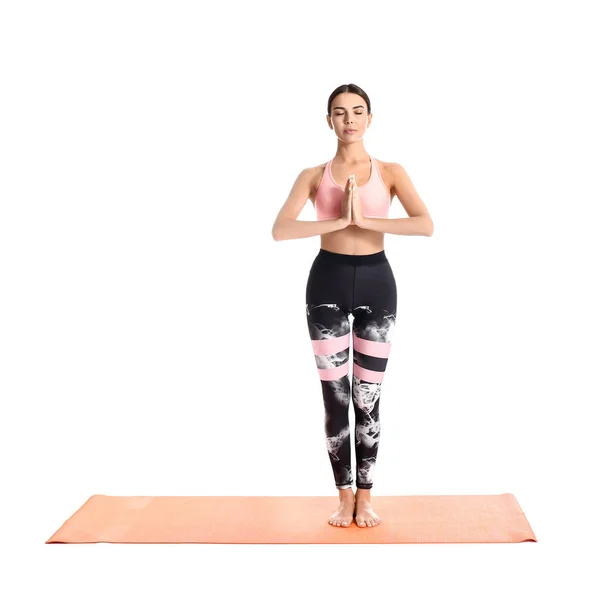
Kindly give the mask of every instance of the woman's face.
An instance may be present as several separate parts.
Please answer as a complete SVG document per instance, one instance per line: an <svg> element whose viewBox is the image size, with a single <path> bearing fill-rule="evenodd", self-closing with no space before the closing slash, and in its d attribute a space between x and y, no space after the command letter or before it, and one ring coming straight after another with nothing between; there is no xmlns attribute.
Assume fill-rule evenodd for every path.
<svg viewBox="0 0 600 592"><path fill-rule="evenodd" d="M372 115L367 115L367 108L365 100L357 94L347 92L338 94L332 102L331 117L328 121L339 139L345 142L349 143L360 141L370 124ZM348 133L347 129L353 129L357 131L353 133Z"/></svg>

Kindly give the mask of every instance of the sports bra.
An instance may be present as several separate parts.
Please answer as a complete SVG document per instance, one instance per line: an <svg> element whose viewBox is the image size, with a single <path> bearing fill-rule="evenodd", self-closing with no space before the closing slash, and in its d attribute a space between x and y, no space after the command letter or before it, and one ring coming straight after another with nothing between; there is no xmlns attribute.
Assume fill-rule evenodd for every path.
<svg viewBox="0 0 600 592"><path fill-rule="evenodd" d="M358 187L358 192L362 207L363 214L368 217L387 218L390 205L390 194L382 178L377 164L369 154L371 164L371 174L366 184ZM341 216L341 205L344 194L344 187L339 185L334 181L331 171L332 159L327 163L315 196L315 207L318 220L337 218Z"/></svg>

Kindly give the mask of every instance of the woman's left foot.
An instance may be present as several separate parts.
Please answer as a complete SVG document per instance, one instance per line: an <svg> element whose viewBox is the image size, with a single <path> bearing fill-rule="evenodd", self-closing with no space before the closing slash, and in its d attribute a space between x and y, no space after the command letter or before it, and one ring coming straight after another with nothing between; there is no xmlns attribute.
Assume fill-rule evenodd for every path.
<svg viewBox="0 0 600 592"><path fill-rule="evenodd" d="M357 497L355 501L355 521L359 527L370 527L378 525L380 522L379 518L372 508L369 500L362 500Z"/></svg>

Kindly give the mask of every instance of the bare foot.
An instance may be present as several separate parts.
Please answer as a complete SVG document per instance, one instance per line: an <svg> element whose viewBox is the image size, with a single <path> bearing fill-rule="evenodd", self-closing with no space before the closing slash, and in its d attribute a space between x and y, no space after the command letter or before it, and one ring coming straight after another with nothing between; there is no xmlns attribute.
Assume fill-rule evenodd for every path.
<svg viewBox="0 0 600 592"><path fill-rule="evenodd" d="M351 495L344 494L340 496L340 503L338 508L331 516L328 523L334 526L349 527L353 520L354 508L354 495L351 489L349 489Z"/></svg>
<svg viewBox="0 0 600 592"><path fill-rule="evenodd" d="M370 494L366 499L357 493L356 500L356 513L355 518L356 522L359 527L370 527L378 525L381 521L370 505Z"/></svg>

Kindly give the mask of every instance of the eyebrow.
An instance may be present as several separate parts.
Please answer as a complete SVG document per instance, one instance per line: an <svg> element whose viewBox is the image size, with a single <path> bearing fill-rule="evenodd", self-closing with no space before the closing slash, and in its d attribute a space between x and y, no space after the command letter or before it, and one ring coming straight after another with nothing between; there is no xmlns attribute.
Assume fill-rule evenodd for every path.
<svg viewBox="0 0 600 592"><path fill-rule="evenodd" d="M357 105L352 108L364 108L364 105ZM345 110L345 108L341 107L335 107L332 109L336 110L334 109L340 109Z"/></svg>

